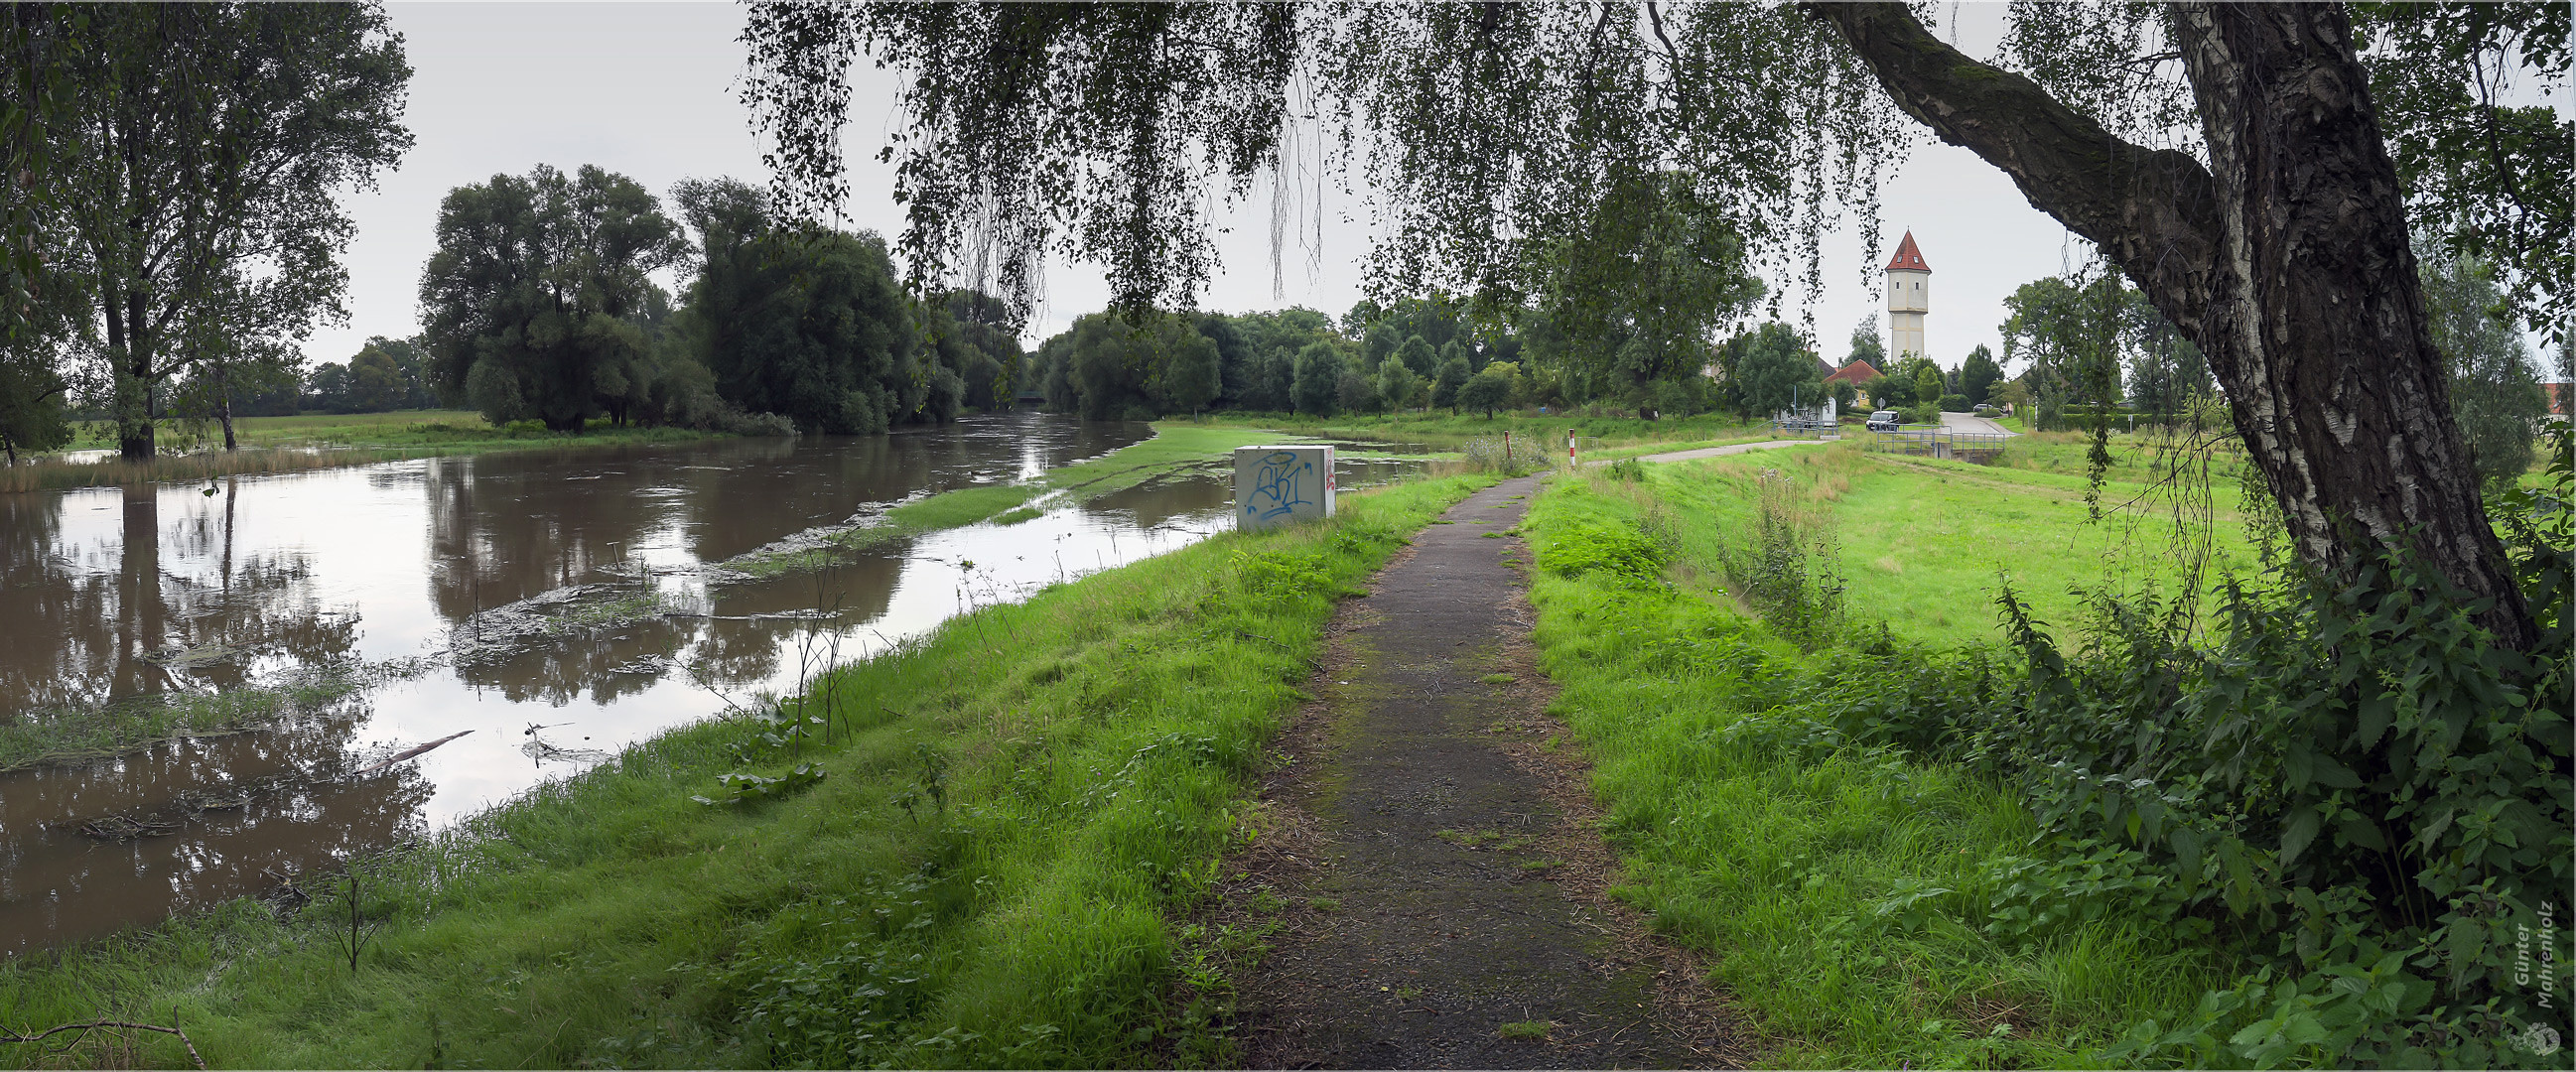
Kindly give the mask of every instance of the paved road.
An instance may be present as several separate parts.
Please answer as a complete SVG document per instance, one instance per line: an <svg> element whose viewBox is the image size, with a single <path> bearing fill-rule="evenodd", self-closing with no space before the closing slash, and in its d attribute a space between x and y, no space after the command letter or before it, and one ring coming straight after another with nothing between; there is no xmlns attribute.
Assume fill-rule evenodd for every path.
<svg viewBox="0 0 2576 1072"><path fill-rule="evenodd" d="M1962 413L1943 412L1940 416L1945 427L1955 433L1972 433L2012 435L2016 434L1993 420Z"/></svg>

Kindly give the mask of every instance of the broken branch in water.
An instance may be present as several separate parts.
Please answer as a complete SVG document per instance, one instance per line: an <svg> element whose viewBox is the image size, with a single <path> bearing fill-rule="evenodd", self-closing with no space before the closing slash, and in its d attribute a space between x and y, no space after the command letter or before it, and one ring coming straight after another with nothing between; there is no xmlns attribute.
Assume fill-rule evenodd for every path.
<svg viewBox="0 0 2576 1072"><path fill-rule="evenodd" d="M473 732L473 730L466 730L403 751L348 776L352 779L364 777L403 761L416 757Z"/></svg>
<svg viewBox="0 0 2576 1072"><path fill-rule="evenodd" d="M111 1020L96 1020L62 1025L41 1032L21 1033L0 1028L0 1043L34 1043L54 1035L66 1032L77 1032L72 1039L53 1051L57 1054L66 1053L95 1030L114 1029L149 1031L173 1035L182 1042L196 1068L203 1070L209 1067L184 1031L175 1026L163 1026Z"/></svg>

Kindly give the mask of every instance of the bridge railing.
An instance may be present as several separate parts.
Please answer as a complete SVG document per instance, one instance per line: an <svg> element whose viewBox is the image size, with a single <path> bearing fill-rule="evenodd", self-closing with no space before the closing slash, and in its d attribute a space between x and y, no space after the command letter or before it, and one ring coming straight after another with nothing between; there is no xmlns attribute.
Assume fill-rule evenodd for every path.
<svg viewBox="0 0 2576 1072"><path fill-rule="evenodd" d="M2002 433L1962 432L1943 428L1871 432L1866 448L1873 451L1945 458L1963 456L1974 458L1989 458L2003 449L2010 436Z"/></svg>

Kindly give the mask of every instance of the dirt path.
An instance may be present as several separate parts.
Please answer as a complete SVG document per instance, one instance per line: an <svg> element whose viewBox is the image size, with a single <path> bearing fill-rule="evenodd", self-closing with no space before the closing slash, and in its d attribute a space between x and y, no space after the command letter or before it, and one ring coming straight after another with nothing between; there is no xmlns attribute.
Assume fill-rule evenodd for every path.
<svg viewBox="0 0 2576 1072"><path fill-rule="evenodd" d="M1270 955L1239 980L1236 1037L1250 1067L1688 1067L1735 1064L1726 1018L1687 956L1646 935L1644 921L1605 895L1615 862L1596 831L1582 762L1560 746L1565 729L1542 711L1552 691L1532 664L1521 539L1500 534L1518 522L1536 479L1519 479L1476 494L1453 509L1378 577L1370 595L1345 602L1311 703L1289 734L1285 763L1262 790L1263 836L1232 864L1222 903L1243 921L1279 920Z"/></svg>

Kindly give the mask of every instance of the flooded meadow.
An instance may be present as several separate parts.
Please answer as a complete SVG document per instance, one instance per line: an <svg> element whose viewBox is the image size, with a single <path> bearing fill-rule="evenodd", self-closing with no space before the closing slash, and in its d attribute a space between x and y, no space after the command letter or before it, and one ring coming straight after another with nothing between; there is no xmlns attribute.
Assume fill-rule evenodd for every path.
<svg viewBox="0 0 2576 1072"><path fill-rule="evenodd" d="M866 659L963 611L1184 545L1231 523L1224 459L1174 467L1104 495L1048 492L991 519L948 529L875 525L897 508L954 489L1012 487L1151 437L1151 427L1023 414L971 418L937 429L881 437L752 439L438 458L213 482L0 495L0 729L18 751L0 750L0 950L14 956L246 895L293 899L299 878L424 834L548 780L584 769L666 729L792 693L832 663ZM1350 489L1424 468L1421 461L1345 454L1336 481Z"/></svg>

